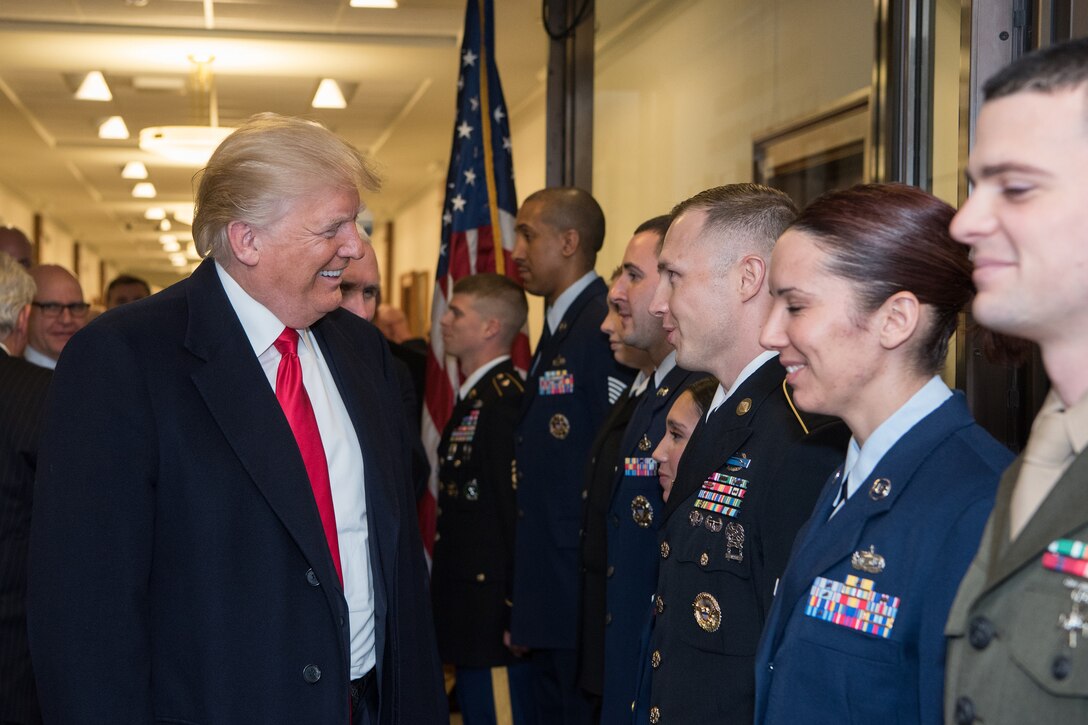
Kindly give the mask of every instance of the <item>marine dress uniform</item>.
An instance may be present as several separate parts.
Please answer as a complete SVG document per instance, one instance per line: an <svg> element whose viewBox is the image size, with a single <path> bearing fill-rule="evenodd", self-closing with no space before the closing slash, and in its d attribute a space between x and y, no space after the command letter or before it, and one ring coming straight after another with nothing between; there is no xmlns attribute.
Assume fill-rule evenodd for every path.
<svg viewBox="0 0 1088 725"><path fill-rule="evenodd" d="M456 666L458 695L465 725L480 722L535 722L527 664L514 657L503 641L503 632L509 629L509 602L513 578L513 555L516 502L512 478L513 432L521 407L523 384L508 356L502 356L481 367L465 381L439 445L439 479L438 516L432 575L432 597L439 651L443 663Z"/></svg>
<svg viewBox="0 0 1088 725"><path fill-rule="evenodd" d="M775 488L806 489L815 475L822 481L841 458L842 450L827 446L813 446L787 470L781 465L788 452L808 431L785 391L783 369L773 353L763 353L745 368L729 393L719 389L712 411L695 429L679 465L676 481L662 514L657 591L653 601L654 620L648 646L649 656L643 664L651 674L647 698L644 673L635 721L654 724L682 722L751 723L754 711L754 661L757 644L779 571L767 567L764 549L788 547L800 524L810 513L812 497L776 495ZM778 507L767 506L773 495Z"/></svg>
<svg viewBox="0 0 1088 725"><path fill-rule="evenodd" d="M654 372L639 400L622 439L619 455L613 461L609 505L606 517L607 545L607 567L605 571L606 610L603 614L604 634L604 678L601 724L630 723L640 669L640 641L636 635L645 624L648 601L656 589L658 568L658 529L664 504L655 460L650 456L665 434L665 420L672 403L689 385L705 376L675 366L675 352L671 352Z"/></svg>
<svg viewBox="0 0 1088 725"><path fill-rule="evenodd" d="M518 477L514 593L510 633L513 643L531 648L538 707L546 721L575 722L588 718L589 704L576 690L576 637L578 610L579 550L585 467L593 437L612 405L633 378L634 372L617 364L599 327L606 313L606 284L592 271L561 294L548 311L545 330L532 363L515 444Z"/></svg>
<svg viewBox="0 0 1088 725"><path fill-rule="evenodd" d="M976 723L1088 723L1088 496L1085 488L1088 478L1088 397L1064 411L1066 444L1069 458L1052 489L1014 540L1010 541L1010 518L1014 489L1026 462L1019 458L1001 479L996 504L979 547L955 599L945 631L949 638L945 702L946 722L958 724ZM1025 456L1036 447L1042 414L1061 400L1048 398L1033 428Z"/></svg>
<svg viewBox="0 0 1088 725"><path fill-rule="evenodd" d="M792 557L779 585L757 659L757 723L941 723L945 642L943 626L959 581L967 567L992 504L997 481L1012 455L973 421L961 394L953 394L936 376L868 437L861 449L852 441L846 464L828 480L811 518L796 538ZM842 497L844 476L850 496Z"/></svg>

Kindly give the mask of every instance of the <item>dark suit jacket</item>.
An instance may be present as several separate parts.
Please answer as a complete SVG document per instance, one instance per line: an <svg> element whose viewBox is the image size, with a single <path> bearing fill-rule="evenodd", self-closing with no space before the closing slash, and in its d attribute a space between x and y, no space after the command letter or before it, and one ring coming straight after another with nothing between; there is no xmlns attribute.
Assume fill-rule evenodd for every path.
<svg viewBox="0 0 1088 725"><path fill-rule="evenodd" d="M797 527L810 513L812 499L802 492L818 488L844 456L844 449L816 446L801 457L791 457L791 448L803 439L806 429L783 389L785 373L777 359L769 360L753 373L708 419L696 427L680 462L674 487L664 508L655 619L650 640L651 657L644 664L652 673L650 698L639 697L641 711L657 709L663 723L679 718L686 722L751 723L754 709L754 656L775 579L782 573L769 568L765 549L783 546L778 541L792 542ZM780 508L767 507L764 501L780 486L800 492L798 496L779 495ZM723 508L716 506L714 488L733 487Z"/></svg>
<svg viewBox="0 0 1088 725"><path fill-rule="evenodd" d="M956 394L909 430L877 464L865 482L834 517L829 519L841 484L838 472L829 479L809 521L797 536L791 560L782 578L757 657L757 722L778 723L904 722L941 724L945 642L943 629L958 584L973 554L992 504L998 478L1013 456L971 419L962 395ZM842 602L835 598L836 583L859 588L876 602L887 596L886 619L872 618L877 627L867 632L821 618L834 615ZM882 479L891 487L887 492L871 490L871 483ZM871 550L882 558L878 563L858 557Z"/></svg>
<svg viewBox="0 0 1088 725"><path fill-rule="evenodd" d="M600 325L606 313L606 284L598 277L575 298L554 334L539 346L526 384L522 416L517 428L516 453L519 481L517 495L519 514L516 536L514 598L511 625L512 642L531 648L574 649L576 645L579 571L579 530L582 518L585 467L593 437L603 422L614 400L634 377L634 372L615 363Z"/></svg>
<svg viewBox="0 0 1088 725"><path fill-rule="evenodd" d="M597 433L592 446L586 474L586 487L583 491L585 503L581 533L581 557L578 641L578 686L591 695L600 697L603 692L607 549L607 515L616 463L622 438L639 398L632 398L625 392L614 404L606 420Z"/></svg>
<svg viewBox="0 0 1088 725"><path fill-rule="evenodd" d="M31 543L30 642L48 723L347 723L349 716L349 628L347 606L328 550L305 468L285 417L221 285L210 259L188 279L157 295L107 313L71 339L55 376L43 442ZM351 418L362 449L374 599L378 690L382 723L437 723L446 719L422 553L410 487L408 433L403 423L385 413L401 405L389 351L377 330L345 310L335 310L312 327Z"/></svg>
<svg viewBox="0 0 1088 725"><path fill-rule="evenodd" d="M38 723L41 719L27 642L26 609L27 558L33 496L34 475L47 391L52 375L51 371L10 356L0 348L0 722Z"/></svg>
<svg viewBox="0 0 1088 725"><path fill-rule="evenodd" d="M512 595L515 516L515 492L512 477L514 427L520 412L523 382L508 359L488 371L453 410L438 448L439 484L437 529L432 572L432 590L439 649L443 663L467 667L499 667L517 661L503 642L503 632L509 629L509 599Z"/></svg>

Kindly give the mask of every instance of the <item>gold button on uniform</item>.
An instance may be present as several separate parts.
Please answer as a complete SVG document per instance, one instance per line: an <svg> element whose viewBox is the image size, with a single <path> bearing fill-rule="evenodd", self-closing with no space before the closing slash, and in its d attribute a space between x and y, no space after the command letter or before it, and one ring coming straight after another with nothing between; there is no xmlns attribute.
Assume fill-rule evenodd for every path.
<svg viewBox="0 0 1088 725"><path fill-rule="evenodd" d="M667 541L663 541L660 546L661 557L664 559L668 558L670 551L670 546Z"/></svg>
<svg viewBox="0 0 1088 725"><path fill-rule="evenodd" d="M475 578L477 582L481 582L480 583L484 582L486 578L484 573L478 573Z"/></svg>
<svg viewBox="0 0 1088 725"><path fill-rule="evenodd" d="M707 552L703 552L700 556L699 562L701 566L707 566L709 562L709 556Z"/></svg>
<svg viewBox="0 0 1088 725"><path fill-rule="evenodd" d="M650 707L649 716L649 720L652 725L657 725L660 721L660 709L656 706Z"/></svg>
<svg viewBox="0 0 1088 725"><path fill-rule="evenodd" d="M611 577L613 576L615 571L615 567L611 565L607 566L606 575L607 577Z"/></svg>
<svg viewBox="0 0 1088 725"><path fill-rule="evenodd" d="M661 663L661 656L659 650L655 650L651 656L651 664L654 669L658 668Z"/></svg>
<svg viewBox="0 0 1088 725"><path fill-rule="evenodd" d="M659 594L655 598L655 610L658 615L662 614L665 606L663 599Z"/></svg>

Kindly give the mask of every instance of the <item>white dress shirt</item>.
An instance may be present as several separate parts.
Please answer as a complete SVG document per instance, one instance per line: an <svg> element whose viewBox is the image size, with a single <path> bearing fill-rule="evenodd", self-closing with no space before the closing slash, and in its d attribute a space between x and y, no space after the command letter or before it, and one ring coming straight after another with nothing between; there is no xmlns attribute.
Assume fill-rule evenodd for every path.
<svg viewBox="0 0 1088 725"><path fill-rule="evenodd" d="M300 342L297 350L303 374L303 382L314 411L327 460L334 508L345 597L349 612L350 646L350 677L355 680L367 673L376 664L373 584L369 556L364 467L360 443L341 396L313 333L308 329L299 330ZM285 326L272 312L255 300L217 263L216 268L228 298L237 315L274 392L277 370L282 356L273 345Z"/></svg>
<svg viewBox="0 0 1088 725"><path fill-rule="evenodd" d="M58 361L38 351L34 348L28 345L24 351L24 358L26 361L47 369L54 370Z"/></svg>
<svg viewBox="0 0 1088 725"><path fill-rule="evenodd" d="M593 282L600 276L592 269L580 278L558 296L553 304L547 308L545 317L550 331L554 334L568 309L575 299Z"/></svg>
<svg viewBox="0 0 1088 725"><path fill-rule="evenodd" d="M770 360L776 357L778 353L774 351L764 351L747 364L733 382L727 391L720 382L705 417L707 421L711 414L715 411L757 370Z"/></svg>

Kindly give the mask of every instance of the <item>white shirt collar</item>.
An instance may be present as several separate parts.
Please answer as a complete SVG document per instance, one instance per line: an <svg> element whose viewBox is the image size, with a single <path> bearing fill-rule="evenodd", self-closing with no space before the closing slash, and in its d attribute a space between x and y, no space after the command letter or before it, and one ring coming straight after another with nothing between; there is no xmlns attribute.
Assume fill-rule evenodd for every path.
<svg viewBox="0 0 1088 725"><path fill-rule="evenodd" d="M11 356L11 352L7 346L2 342L0 342L0 349L2 349L4 353L5 353L10 356Z"/></svg>
<svg viewBox="0 0 1088 725"><path fill-rule="evenodd" d="M851 437L843 470L843 476L849 476L847 483L848 498L861 487L880 461L896 443L924 418L935 410L953 394L940 377L935 375L902 406L884 421L860 447L855 438Z"/></svg>
<svg viewBox="0 0 1088 725"><path fill-rule="evenodd" d="M767 362L777 357L778 353L774 351L763 351L746 365L727 391L720 382L714 397L705 417L708 421L711 414L719 408L752 374Z"/></svg>
<svg viewBox="0 0 1088 725"><path fill-rule="evenodd" d="M654 383L656 388L660 388L664 379L676 366L676 352L674 348L662 361L654 371Z"/></svg>
<svg viewBox="0 0 1088 725"><path fill-rule="evenodd" d="M29 362L41 367L49 369L56 369L57 360L47 356L29 345L24 349L24 359Z"/></svg>
<svg viewBox="0 0 1088 725"><path fill-rule="evenodd" d="M286 326L270 310L250 296L241 286L217 261L215 267L229 301L238 317L255 354L259 356L272 346Z"/></svg>
<svg viewBox="0 0 1088 725"><path fill-rule="evenodd" d="M636 398L644 392L648 385L650 378L643 370L639 370L636 375L636 377L629 387L628 398Z"/></svg>
<svg viewBox="0 0 1088 725"><path fill-rule="evenodd" d="M494 367L511 358L511 356L507 354L495 358L481 366L471 374L459 388L459 398L463 400L471 389Z"/></svg>
<svg viewBox="0 0 1088 725"><path fill-rule="evenodd" d="M559 325L573 301L580 295L583 290L599 277L594 270L590 270L558 296L555 301L546 311L546 319L550 331L554 334Z"/></svg>

